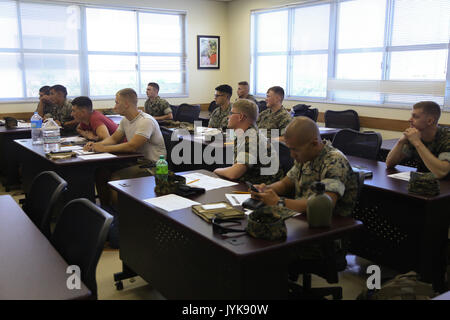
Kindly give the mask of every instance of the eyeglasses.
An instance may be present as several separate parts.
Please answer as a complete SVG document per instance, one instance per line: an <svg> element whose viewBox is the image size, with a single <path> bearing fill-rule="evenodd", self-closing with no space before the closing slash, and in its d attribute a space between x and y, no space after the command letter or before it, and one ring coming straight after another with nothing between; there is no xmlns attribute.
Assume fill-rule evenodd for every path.
<svg viewBox="0 0 450 320"><path fill-rule="evenodd" d="M225 95L223 94L215 94L214 96L215 98L220 97Z"/></svg>
<svg viewBox="0 0 450 320"><path fill-rule="evenodd" d="M230 111L229 113L229 117L230 116L234 114L242 114L238 112L234 112Z"/></svg>

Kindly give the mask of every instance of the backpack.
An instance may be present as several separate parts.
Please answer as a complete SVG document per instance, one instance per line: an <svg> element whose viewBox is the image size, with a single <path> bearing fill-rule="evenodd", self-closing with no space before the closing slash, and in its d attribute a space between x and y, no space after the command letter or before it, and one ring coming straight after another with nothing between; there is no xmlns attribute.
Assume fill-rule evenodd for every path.
<svg viewBox="0 0 450 320"><path fill-rule="evenodd" d="M431 284L426 283L419 281L419 277L417 273L411 271L405 274L398 275L398 276L382 285L381 289L369 290L367 289L363 290L357 298L357 300L429 300L438 295L434 291Z"/></svg>

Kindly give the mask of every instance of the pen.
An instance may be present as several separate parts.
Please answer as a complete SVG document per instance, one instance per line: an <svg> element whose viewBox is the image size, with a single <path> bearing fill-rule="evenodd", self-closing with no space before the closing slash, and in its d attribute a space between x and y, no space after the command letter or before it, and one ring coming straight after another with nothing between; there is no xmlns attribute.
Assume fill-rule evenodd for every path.
<svg viewBox="0 0 450 320"><path fill-rule="evenodd" d="M250 194L250 192L238 191L233 191L233 193L238 194Z"/></svg>
<svg viewBox="0 0 450 320"><path fill-rule="evenodd" d="M196 179L187 183L185 184L190 184L198 181L201 179Z"/></svg>
<svg viewBox="0 0 450 320"><path fill-rule="evenodd" d="M233 196L231 197L235 200L236 204L240 205L238 204L240 204L238 200L235 196Z"/></svg>

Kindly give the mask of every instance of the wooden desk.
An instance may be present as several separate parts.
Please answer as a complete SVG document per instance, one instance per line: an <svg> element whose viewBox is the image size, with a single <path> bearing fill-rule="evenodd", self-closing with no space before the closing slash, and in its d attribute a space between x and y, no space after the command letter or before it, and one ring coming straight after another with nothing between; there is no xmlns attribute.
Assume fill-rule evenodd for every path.
<svg viewBox="0 0 450 320"><path fill-rule="evenodd" d="M21 299L32 300L49 299L53 300L80 299L89 299L92 293L82 282L81 289L68 290L66 283L69 276L66 272L68 265L45 237L21 209L11 196L3 194L0 198L0 259L1 263L0 272L0 300L12 300Z"/></svg>
<svg viewBox="0 0 450 320"><path fill-rule="evenodd" d="M12 186L20 184L18 165L17 147L12 140L19 139L24 139L31 138L31 128L20 128L8 129L4 126L0 126L0 170L2 173L2 183L4 186L6 191L9 192Z"/></svg>
<svg viewBox="0 0 450 320"><path fill-rule="evenodd" d="M447 251L448 231L450 224L450 181L440 181L440 194L436 196L425 196L408 193L408 182L388 177L388 174L404 171L415 171L415 168L401 166L387 170L385 163L371 160L348 156L349 161L353 166L358 165L373 171L373 178L365 180L365 185L362 190L355 218L362 221L364 225L364 232L359 233L352 241L352 251L356 254L378 263L389 266L401 272L406 272L414 270L420 273L424 281L432 283L437 291L443 290Z"/></svg>
<svg viewBox="0 0 450 320"><path fill-rule="evenodd" d="M287 273L289 260L303 245L325 240L339 238L360 227L361 223L349 218L335 217L330 228L310 229L304 217L292 218L286 221L288 235L286 241L270 241L255 239L246 235L226 237L212 233L212 226L191 212L190 208L169 213L145 203L143 199L154 197L154 177L108 182L119 193L120 249L120 258L123 260L125 275L119 275L115 280L120 280L137 273L169 299L287 299L288 289ZM247 186L242 183L237 186L213 190L191 198L203 204L219 201L226 201L225 194L237 190L247 190ZM198 172L215 176L214 174L204 170Z"/></svg>
<svg viewBox="0 0 450 320"><path fill-rule="evenodd" d="M20 147L21 159L23 166L22 174L23 178L23 190L27 193L34 177L41 172L48 170L54 171L68 182L68 191L66 194L66 201L78 198L86 198L95 202L95 170L97 167L118 164L130 161L134 161L143 155L137 153L117 154L117 157L105 159L100 159L84 160L78 157L67 159L55 160L51 160L46 157L43 149L43 145L32 145L32 139L24 139L13 141Z"/></svg>

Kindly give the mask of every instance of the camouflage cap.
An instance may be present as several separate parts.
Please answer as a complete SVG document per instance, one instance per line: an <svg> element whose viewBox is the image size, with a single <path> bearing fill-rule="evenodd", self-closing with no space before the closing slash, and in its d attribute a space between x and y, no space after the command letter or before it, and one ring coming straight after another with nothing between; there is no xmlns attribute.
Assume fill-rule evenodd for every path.
<svg viewBox="0 0 450 320"><path fill-rule="evenodd" d="M408 192L417 194L422 195L434 196L440 194L440 188L439 181L433 173L429 172L425 173L415 172L410 172L410 180L408 186Z"/></svg>
<svg viewBox="0 0 450 320"><path fill-rule="evenodd" d="M248 220L247 231L252 237L261 239L270 240L281 240L286 239L287 233L287 229L284 220L294 215L295 212L289 209L284 207L274 206L265 206L254 211L249 215Z"/></svg>
<svg viewBox="0 0 450 320"><path fill-rule="evenodd" d="M154 191L157 196L161 196L169 194L174 194L177 190L179 185L184 184L185 184L186 180L183 176L179 176L175 174L171 171L169 171L167 181L159 181L161 180L156 181L156 185L155 186Z"/></svg>

